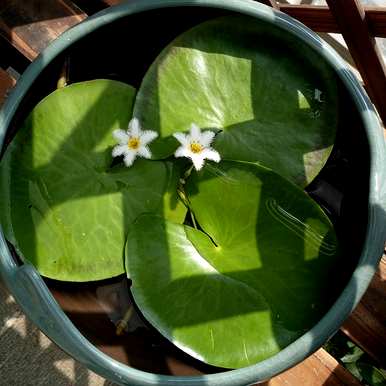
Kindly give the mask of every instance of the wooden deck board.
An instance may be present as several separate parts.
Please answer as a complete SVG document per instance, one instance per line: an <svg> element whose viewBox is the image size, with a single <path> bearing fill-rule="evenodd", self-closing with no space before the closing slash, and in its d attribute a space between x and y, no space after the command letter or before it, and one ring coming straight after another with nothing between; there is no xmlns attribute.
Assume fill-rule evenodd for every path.
<svg viewBox="0 0 386 386"><path fill-rule="evenodd" d="M317 352L298 365L275 377L266 383L267 386L300 386L344 386L348 385L355 386L359 386L362 384L334 358L323 349L319 349Z"/></svg>
<svg viewBox="0 0 386 386"><path fill-rule="evenodd" d="M386 256L383 256L377 272L374 277L368 289L360 303L342 327L343 332L382 366L386 367Z"/></svg>
<svg viewBox="0 0 386 386"><path fill-rule="evenodd" d="M29 60L33 60L50 42L70 27L82 21L86 16L80 9L69 0L2 0L0 12L0 33Z"/></svg>
<svg viewBox="0 0 386 386"><path fill-rule="evenodd" d="M364 9L359 0L326 0L347 44L351 54L366 86L368 93L377 109L380 116L384 123L386 123L386 68L380 51L373 36L371 36Z"/></svg>
<svg viewBox="0 0 386 386"><path fill-rule="evenodd" d="M10 90L15 84L16 83L15 79L10 76L6 71L0 68L0 107L1 107L5 100Z"/></svg>
<svg viewBox="0 0 386 386"><path fill-rule="evenodd" d="M340 31L339 26L330 10L327 6L305 5L307 4L302 5L280 4L280 11L281 11L297 19L310 28L317 32L324 32L339 33ZM365 6L364 8L365 14L365 18L368 24L372 36L382 37L386 37L386 7Z"/></svg>

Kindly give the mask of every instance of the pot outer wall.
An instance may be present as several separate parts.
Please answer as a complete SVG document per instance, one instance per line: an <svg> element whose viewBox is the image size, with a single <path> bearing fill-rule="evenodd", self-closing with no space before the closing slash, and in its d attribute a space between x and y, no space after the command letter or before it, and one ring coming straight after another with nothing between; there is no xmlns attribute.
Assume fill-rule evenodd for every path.
<svg viewBox="0 0 386 386"><path fill-rule="evenodd" d="M383 251L386 227L386 148L383 136L383 131L374 108L362 87L337 53L314 33L296 20L271 8L250 0L134 0L102 11L67 31L58 38L32 63L21 77L0 113L0 141L2 146L11 122L28 91L39 75L57 56L77 41L103 26L129 15L156 9L175 7L195 7L221 9L241 13L275 25L286 33L291 33L311 46L332 65L351 97L362 120L370 148L370 168L367 233L360 258L350 280L337 300L325 316L309 331L297 340L274 356L257 364L245 368L210 375L183 377L165 376L144 372L127 366L105 355L89 342L74 326L58 305L36 269L30 264L19 265L13 258L1 231L0 238L0 274L11 292L26 314L42 331L71 356L102 376L121 385L176 385L241 386L263 381L297 364L315 351L338 330L341 325L357 304L369 285Z"/></svg>

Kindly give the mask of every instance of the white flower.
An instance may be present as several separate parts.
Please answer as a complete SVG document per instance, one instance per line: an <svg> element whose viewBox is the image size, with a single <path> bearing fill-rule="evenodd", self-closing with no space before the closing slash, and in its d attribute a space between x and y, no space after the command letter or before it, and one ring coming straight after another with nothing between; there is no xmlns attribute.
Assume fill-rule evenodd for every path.
<svg viewBox="0 0 386 386"><path fill-rule="evenodd" d="M214 138L215 133L209 130L202 132L198 126L192 123L189 134L180 133L179 132L172 135L182 144L175 152L175 157L186 157L191 159L196 170L200 170L204 164L204 160L207 159L217 162L221 160L220 154L210 146Z"/></svg>
<svg viewBox="0 0 386 386"><path fill-rule="evenodd" d="M130 167L133 163L136 157L139 156L145 158L151 158L151 152L147 145L158 136L157 132L150 130L142 131L140 124L138 119L134 117L129 123L127 131L119 129L113 131L113 136L119 143L113 148L112 153L113 157L124 155L124 162L126 166Z"/></svg>

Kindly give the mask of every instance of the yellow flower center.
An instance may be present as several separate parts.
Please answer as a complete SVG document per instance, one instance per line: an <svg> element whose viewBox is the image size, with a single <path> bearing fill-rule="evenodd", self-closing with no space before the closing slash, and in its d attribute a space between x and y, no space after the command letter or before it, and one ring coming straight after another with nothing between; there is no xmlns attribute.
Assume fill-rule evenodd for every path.
<svg viewBox="0 0 386 386"><path fill-rule="evenodd" d="M133 150L138 149L139 145L140 145L140 141L138 137L130 137L128 141L128 147Z"/></svg>
<svg viewBox="0 0 386 386"><path fill-rule="evenodd" d="M203 146L199 143L195 142L193 142L190 144L190 148L193 153L198 153L202 151L203 150Z"/></svg>

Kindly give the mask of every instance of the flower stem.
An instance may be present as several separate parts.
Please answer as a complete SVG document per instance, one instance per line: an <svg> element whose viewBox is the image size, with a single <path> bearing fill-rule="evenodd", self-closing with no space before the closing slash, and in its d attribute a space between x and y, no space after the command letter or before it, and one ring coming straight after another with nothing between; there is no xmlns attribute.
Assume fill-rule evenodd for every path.
<svg viewBox="0 0 386 386"><path fill-rule="evenodd" d="M195 218L193 213L189 208L190 215L192 222L193 225L195 229L198 229L196 223Z"/></svg>
<svg viewBox="0 0 386 386"><path fill-rule="evenodd" d="M121 336L123 335L126 328L129 320L131 317L133 313L133 306L130 306L126 312L123 318L118 323L116 327L116 335Z"/></svg>
<svg viewBox="0 0 386 386"><path fill-rule="evenodd" d="M65 58L65 60L61 70L59 78L57 82L57 89L59 89L64 87L67 85L69 76L69 58Z"/></svg>

